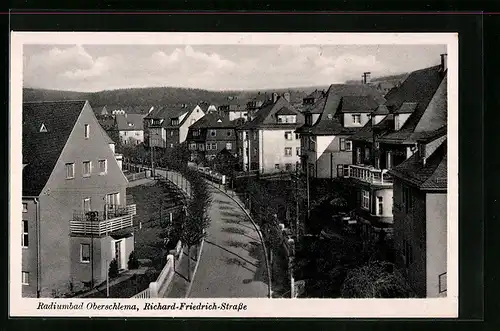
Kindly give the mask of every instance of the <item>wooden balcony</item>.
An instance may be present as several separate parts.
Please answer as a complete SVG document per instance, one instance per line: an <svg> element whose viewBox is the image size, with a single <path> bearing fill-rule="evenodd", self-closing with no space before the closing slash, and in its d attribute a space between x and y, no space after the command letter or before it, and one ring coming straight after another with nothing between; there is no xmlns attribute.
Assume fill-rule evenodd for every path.
<svg viewBox="0 0 500 331"><path fill-rule="evenodd" d="M377 169L372 166L360 165L348 165L346 170L344 168L344 177L356 179L367 183L379 185L384 185L391 186L393 182L391 177L388 173L388 169Z"/></svg>
<svg viewBox="0 0 500 331"><path fill-rule="evenodd" d="M72 219L70 222L70 230L71 234L99 236L105 235L115 231L127 228L133 226L133 216L136 215L136 204L132 204L125 207L112 208L108 208L108 210L103 211L87 212L75 211Z"/></svg>

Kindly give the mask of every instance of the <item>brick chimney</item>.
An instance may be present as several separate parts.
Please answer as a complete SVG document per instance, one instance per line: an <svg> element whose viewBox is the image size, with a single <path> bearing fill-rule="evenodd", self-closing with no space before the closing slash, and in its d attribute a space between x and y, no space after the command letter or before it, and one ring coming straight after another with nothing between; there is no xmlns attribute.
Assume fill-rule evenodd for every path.
<svg viewBox="0 0 500 331"><path fill-rule="evenodd" d="M285 92L283 95L284 99L288 102L290 102L290 94L289 92Z"/></svg>
<svg viewBox="0 0 500 331"><path fill-rule="evenodd" d="M272 94L272 102L275 103L277 101L278 97L278 93L274 92Z"/></svg>
<svg viewBox="0 0 500 331"><path fill-rule="evenodd" d="M447 70L447 55L445 52L444 54L440 54L441 60L441 71L444 72Z"/></svg>
<svg viewBox="0 0 500 331"><path fill-rule="evenodd" d="M364 72L362 78L363 76L363 84L368 84L370 81L370 76L371 72Z"/></svg>

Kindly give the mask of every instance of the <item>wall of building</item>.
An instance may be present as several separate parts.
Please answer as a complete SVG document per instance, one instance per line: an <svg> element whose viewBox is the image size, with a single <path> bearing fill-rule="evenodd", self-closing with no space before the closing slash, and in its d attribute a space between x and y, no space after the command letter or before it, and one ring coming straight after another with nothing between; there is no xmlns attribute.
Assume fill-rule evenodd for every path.
<svg viewBox="0 0 500 331"><path fill-rule="evenodd" d="M120 204L125 205L127 181L101 131L97 129L99 124L96 119L91 108L87 104L80 116L57 162L53 171L40 195L41 211L40 219L41 275L41 283L44 296L50 296L53 288L62 290L67 287L70 280L70 253L69 222L73 217L74 211L83 212L83 198L91 197L91 209L99 211L104 211L106 194L120 192ZM75 163L75 175L73 179L66 179L65 163ZM82 161L92 161L92 174L88 177L83 177L83 168ZM107 172L104 176L98 173L98 159L107 159ZM90 124L90 135L88 139L84 139L84 124Z"/></svg>
<svg viewBox="0 0 500 331"><path fill-rule="evenodd" d="M272 130L267 129L265 130L260 130L259 136L261 137L259 142L260 150L260 157L259 162L261 171L266 172L273 172L283 170L285 170L286 164L291 164L293 169L300 158L296 154L296 148L300 146L300 139L296 139L294 129L289 129L285 130L277 129ZM292 148L291 156L285 156L285 150L286 146ZM285 132L292 132L292 140L286 140L285 138ZM280 164L280 169L275 169L275 164Z"/></svg>
<svg viewBox="0 0 500 331"><path fill-rule="evenodd" d="M168 150L174 148L180 144L181 143L180 138L180 128L169 128L165 129L165 144L164 148Z"/></svg>
<svg viewBox="0 0 500 331"><path fill-rule="evenodd" d="M124 144L138 144L144 142L144 131L142 130L128 130L124 131L119 131L120 139Z"/></svg>
<svg viewBox="0 0 500 331"><path fill-rule="evenodd" d="M427 256L426 247L428 243L426 239L426 198L424 194L416 189L411 189L413 207L407 214L403 208L402 188L403 182L395 177L393 186L394 192L394 226L394 243L397 257L396 262L399 267L404 270L409 284L415 291L419 297L426 297L426 277L427 273L426 268L426 260ZM413 261L407 268L402 257L404 250L404 239L410 244L412 251Z"/></svg>
<svg viewBox="0 0 500 331"><path fill-rule="evenodd" d="M198 106L196 106L196 107L189 115L183 124L179 128L179 132L178 143L181 143L185 141L187 136L188 131L190 126L205 115L205 114L202 109Z"/></svg>
<svg viewBox="0 0 500 331"><path fill-rule="evenodd" d="M343 115L344 123L344 127L361 127L365 125L369 120L369 113L346 113ZM360 115L360 123L354 123L353 120L353 116L351 115Z"/></svg>
<svg viewBox="0 0 500 331"><path fill-rule="evenodd" d="M22 248L22 272L28 272L29 274L28 285L22 285L22 297L36 297L37 293L37 276L38 271L37 264L37 250L38 252L37 243L38 245L37 236L37 205L34 201L34 199L27 199L23 198L22 202L27 204L27 211L22 213L22 220L28 221L28 246ZM23 231L23 225L21 222L21 231ZM23 243L19 242L19 246ZM16 239L21 237L15 237Z"/></svg>
<svg viewBox="0 0 500 331"><path fill-rule="evenodd" d="M348 139L348 136L317 136L316 151L314 160L316 161L315 169L316 169L315 177L320 178L333 178L337 177L337 166L339 165L352 164L352 152L348 151L340 151L340 138Z"/></svg>
<svg viewBox="0 0 500 331"><path fill-rule="evenodd" d="M150 146L154 147L165 148L166 144L166 132L165 128L161 127L152 127L154 128L149 128L149 142Z"/></svg>
<svg viewBox="0 0 500 331"><path fill-rule="evenodd" d="M433 193L426 195L426 223L427 227L426 244L427 250L426 255L427 263L426 274L427 296L430 297L446 296L446 292L439 293L439 275L447 272L447 193Z"/></svg>

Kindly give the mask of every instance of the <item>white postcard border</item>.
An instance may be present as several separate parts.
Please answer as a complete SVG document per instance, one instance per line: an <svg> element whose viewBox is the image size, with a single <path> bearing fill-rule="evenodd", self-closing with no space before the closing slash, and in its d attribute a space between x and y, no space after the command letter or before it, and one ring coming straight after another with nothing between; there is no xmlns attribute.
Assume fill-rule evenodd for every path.
<svg viewBox="0 0 500 331"><path fill-rule="evenodd" d="M320 317L350 317L367 318L396 317L435 317L458 317L458 33L166 33L36 32L11 32L10 49L11 62L10 71L11 81L9 119L10 154L9 207L10 214L9 231L10 254L9 259L10 270L9 275L10 293L9 308L11 316L118 317ZM21 297L21 249L18 239L21 232L22 170L21 129L23 48L23 44L151 44L191 45L212 44L284 45L359 44L447 44L448 58L448 223L447 298L410 299L210 299L33 299ZM180 303L204 304L217 303L244 304L248 309L239 311L201 310L143 310L144 302L167 304ZM87 309L86 304L107 305L111 304L126 305L136 304L139 310L114 310ZM83 304L84 309L37 309L41 303Z"/></svg>

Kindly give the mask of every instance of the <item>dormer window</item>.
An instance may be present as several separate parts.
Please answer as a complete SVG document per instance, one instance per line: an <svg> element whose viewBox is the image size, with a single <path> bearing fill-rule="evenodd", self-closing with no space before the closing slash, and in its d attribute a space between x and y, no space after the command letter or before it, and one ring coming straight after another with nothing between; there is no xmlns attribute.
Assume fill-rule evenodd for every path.
<svg viewBox="0 0 500 331"><path fill-rule="evenodd" d="M175 118L177 119L172 119L171 121L171 125L178 125L179 123L179 119Z"/></svg>
<svg viewBox="0 0 500 331"><path fill-rule="evenodd" d="M199 130L194 130L193 132L193 136L199 136L200 134Z"/></svg>
<svg viewBox="0 0 500 331"><path fill-rule="evenodd" d="M305 119L306 125L312 125L312 114L306 114Z"/></svg>
<svg viewBox="0 0 500 331"><path fill-rule="evenodd" d="M48 132L47 131L46 126L45 127L44 123L42 123L40 128L39 131L39 132L44 133Z"/></svg>
<svg viewBox="0 0 500 331"><path fill-rule="evenodd" d="M361 115L359 114L353 114L352 116L352 120L353 124L361 124Z"/></svg>

